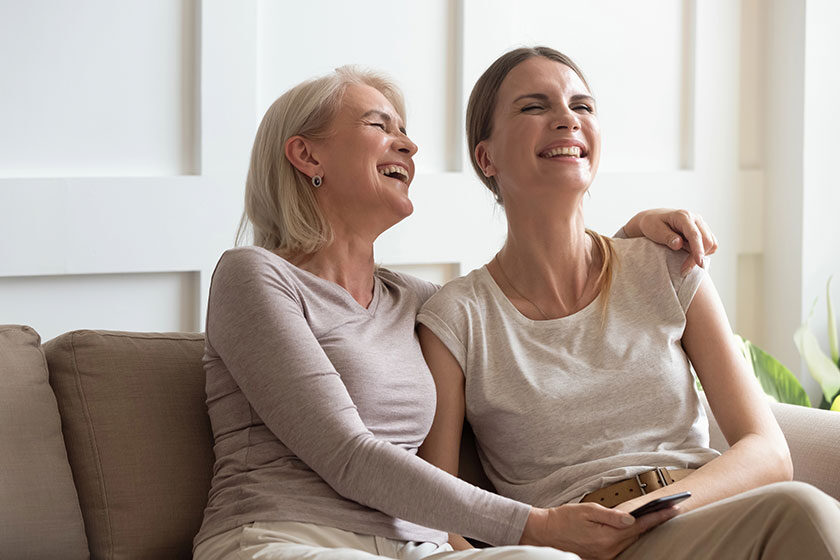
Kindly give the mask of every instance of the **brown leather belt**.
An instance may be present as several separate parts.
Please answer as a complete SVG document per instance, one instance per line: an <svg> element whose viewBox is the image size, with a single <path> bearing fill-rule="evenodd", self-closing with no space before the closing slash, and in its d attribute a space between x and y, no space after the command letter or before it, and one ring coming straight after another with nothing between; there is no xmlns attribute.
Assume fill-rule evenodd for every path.
<svg viewBox="0 0 840 560"><path fill-rule="evenodd" d="M653 470L641 473L635 476L600 489L584 496L581 502L596 502L606 507L611 508L630 499L641 496L679 481L695 471L695 469L675 469L671 470L664 468L658 467Z"/></svg>

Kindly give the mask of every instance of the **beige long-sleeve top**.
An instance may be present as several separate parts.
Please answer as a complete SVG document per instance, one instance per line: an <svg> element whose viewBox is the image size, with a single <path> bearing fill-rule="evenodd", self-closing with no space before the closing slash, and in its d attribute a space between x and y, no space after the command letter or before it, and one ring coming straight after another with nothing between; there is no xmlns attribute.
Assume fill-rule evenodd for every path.
<svg viewBox="0 0 840 560"><path fill-rule="evenodd" d="M415 314L437 287L420 280L383 269L376 270L373 299L367 309L359 305L343 288L294 266L267 250L244 246L224 253L212 278L208 310L205 363L208 408L214 435L216 460L208 503L196 544L213 535L253 521L306 521L356 532L405 540L445 542L445 531L468 535L497 545L519 542L530 507L469 485L418 458L415 453L429 430L435 411L435 385L422 356L415 332Z"/></svg>

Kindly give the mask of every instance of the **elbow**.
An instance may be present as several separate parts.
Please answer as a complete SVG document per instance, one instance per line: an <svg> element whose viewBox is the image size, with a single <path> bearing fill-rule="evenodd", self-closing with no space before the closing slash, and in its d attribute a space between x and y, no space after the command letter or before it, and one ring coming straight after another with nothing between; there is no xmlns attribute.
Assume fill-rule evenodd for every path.
<svg viewBox="0 0 840 560"><path fill-rule="evenodd" d="M794 471L792 459L787 445L785 444L781 451L779 463L780 463L779 469L782 481L789 481L793 480Z"/></svg>
<svg viewBox="0 0 840 560"><path fill-rule="evenodd" d="M786 440L782 437L777 441L767 442L768 448L772 450L772 454L774 461L768 463L774 466L775 479L780 482L793 480L793 476L794 472L792 460Z"/></svg>

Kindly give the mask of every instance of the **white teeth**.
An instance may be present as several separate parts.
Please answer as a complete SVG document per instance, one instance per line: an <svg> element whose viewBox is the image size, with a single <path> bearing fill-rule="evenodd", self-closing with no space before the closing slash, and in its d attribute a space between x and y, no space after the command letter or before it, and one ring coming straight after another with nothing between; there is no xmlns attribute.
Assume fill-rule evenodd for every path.
<svg viewBox="0 0 840 560"><path fill-rule="evenodd" d="M406 169L401 166L395 165L387 165L376 168L379 173L385 175L393 174L395 173L399 175L402 181L407 182L409 177Z"/></svg>
<svg viewBox="0 0 840 560"><path fill-rule="evenodd" d="M581 157L581 148L577 146L566 146L562 147L557 147L542 153L541 156L542 157L550 158L559 155L563 155L577 157Z"/></svg>

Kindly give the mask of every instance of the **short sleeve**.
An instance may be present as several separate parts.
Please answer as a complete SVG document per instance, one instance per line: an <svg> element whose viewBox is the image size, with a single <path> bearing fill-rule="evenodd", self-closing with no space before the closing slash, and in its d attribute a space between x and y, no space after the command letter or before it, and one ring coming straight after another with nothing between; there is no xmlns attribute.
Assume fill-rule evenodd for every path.
<svg viewBox="0 0 840 560"><path fill-rule="evenodd" d="M470 299L464 292L463 285L466 279L458 279L446 285L430 298L422 308L417 318L417 322L427 327L431 332L437 336L454 357L463 371L467 371L467 342L472 322L468 307Z"/></svg>
<svg viewBox="0 0 840 560"><path fill-rule="evenodd" d="M686 313L693 298L707 273L704 269L694 265L683 278L681 272L681 267L687 255L686 251L675 251L668 249L665 257L671 281L683 312Z"/></svg>

